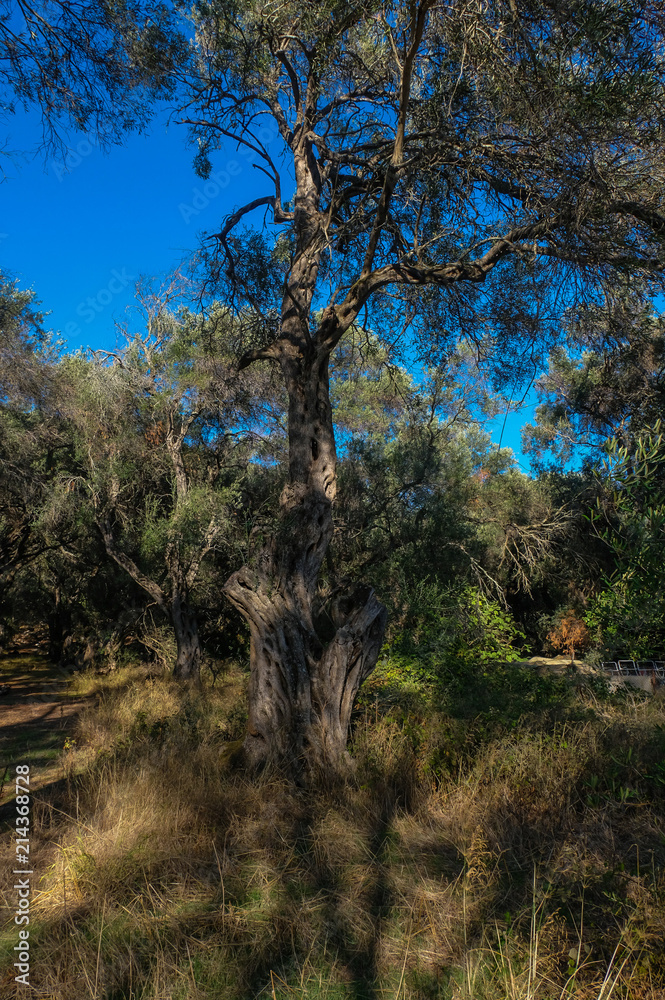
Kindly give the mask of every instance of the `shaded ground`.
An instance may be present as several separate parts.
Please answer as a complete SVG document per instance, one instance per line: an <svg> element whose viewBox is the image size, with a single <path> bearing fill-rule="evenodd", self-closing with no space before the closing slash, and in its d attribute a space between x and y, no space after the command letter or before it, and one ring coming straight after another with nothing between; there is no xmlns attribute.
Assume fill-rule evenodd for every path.
<svg viewBox="0 0 665 1000"><path fill-rule="evenodd" d="M35 791L53 780L59 770L57 762L68 732L79 712L90 702L68 696L69 676L40 654L30 651L0 657L0 690L5 691L0 696L0 780L6 781L17 764L26 763L31 766L31 791Z"/></svg>

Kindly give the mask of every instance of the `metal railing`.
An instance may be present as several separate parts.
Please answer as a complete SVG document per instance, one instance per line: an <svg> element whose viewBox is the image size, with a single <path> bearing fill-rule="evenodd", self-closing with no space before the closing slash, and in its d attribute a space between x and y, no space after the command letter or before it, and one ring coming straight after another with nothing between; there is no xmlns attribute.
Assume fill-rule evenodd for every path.
<svg viewBox="0 0 665 1000"><path fill-rule="evenodd" d="M665 660L634 660L622 659L614 661L603 661L602 667L605 671L617 676L655 676L657 679L665 681Z"/></svg>

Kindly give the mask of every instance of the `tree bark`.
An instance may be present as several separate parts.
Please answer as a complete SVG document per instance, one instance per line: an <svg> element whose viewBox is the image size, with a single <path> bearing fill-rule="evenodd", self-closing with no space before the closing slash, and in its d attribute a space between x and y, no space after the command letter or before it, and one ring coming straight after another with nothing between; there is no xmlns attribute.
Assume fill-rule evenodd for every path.
<svg viewBox="0 0 665 1000"><path fill-rule="evenodd" d="M173 673L174 679L199 682L200 674L201 648L196 615L176 590L171 601L171 616L177 643L177 655Z"/></svg>
<svg viewBox="0 0 665 1000"><path fill-rule="evenodd" d="M251 564L234 573L225 584L225 594L248 622L251 636L250 663L249 724L244 746L245 759L252 766L273 760L298 777L346 772L350 759L346 750L353 704L359 688L376 664L386 625L387 612L369 587L356 587L337 602L328 619L333 625L333 635L327 636L317 615L318 575L334 529L332 511L336 485L336 457L328 379L328 350L310 345L309 356L285 348L280 360L289 396L289 480L282 493L280 523L274 537Z"/></svg>

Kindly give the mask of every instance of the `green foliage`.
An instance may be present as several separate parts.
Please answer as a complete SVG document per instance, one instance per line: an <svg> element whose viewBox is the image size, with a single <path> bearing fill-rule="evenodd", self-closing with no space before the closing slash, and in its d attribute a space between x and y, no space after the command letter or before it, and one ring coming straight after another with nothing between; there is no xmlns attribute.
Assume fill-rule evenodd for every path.
<svg viewBox="0 0 665 1000"><path fill-rule="evenodd" d="M665 654L665 581L662 574L665 561L665 438L659 420L653 427L642 432L630 449L613 438L607 445L607 495L604 509L599 502L591 520L614 554L617 569L606 579L604 588L591 604L585 619L599 643L612 654L644 658L662 658Z"/></svg>
<svg viewBox="0 0 665 1000"><path fill-rule="evenodd" d="M467 661L481 663L500 660L506 662L520 658L516 646L524 637L515 624L510 613L496 601L492 600L476 587L470 586L457 590L424 580L416 584L409 595L410 601L405 611L407 628L394 636L391 642L391 652L408 654L411 650L422 654L451 655Z"/></svg>
<svg viewBox="0 0 665 1000"><path fill-rule="evenodd" d="M540 399L536 425L527 424L523 430L524 448L529 452L534 467L542 471L546 465L545 456L549 453L551 465L558 469L581 459L589 466L598 466L601 451L608 437L614 435L620 444L631 446L643 429L651 426L663 410L662 370L665 348L663 317L656 312L646 290L632 280L608 292L596 303L582 304L571 310L564 319L567 346L558 345L550 354L548 369L536 385Z"/></svg>
<svg viewBox="0 0 665 1000"><path fill-rule="evenodd" d="M2 348L2 360L3 366L0 370L4 379L9 377L10 371L5 367L12 356L46 346L47 334L43 327L44 315L39 308L40 304L33 290L20 290L17 281L13 280L5 271L0 270L0 344Z"/></svg>
<svg viewBox="0 0 665 1000"><path fill-rule="evenodd" d="M528 480L512 472L513 456L508 450L497 450L478 424L481 412L493 413L496 402L468 352L461 350L450 357L446 369L428 370L419 384L391 359L390 351L373 338L353 328L333 357L331 391L340 458L336 529L330 552L336 572L354 573L370 580L391 612L391 619L401 628L416 589L424 579L445 587L466 581L494 586L498 594L504 581L499 567L507 522L529 523L539 505L524 498L541 497L537 488L528 489ZM516 553L509 566L520 566L521 554ZM514 494L520 493L519 509Z"/></svg>
<svg viewBox="0 0 665 1000"><path fill-rule="evenodd" d="M215 304L205 318L191 313L185 303L187 288L178 275L161 288L145 283L139 288L139 329L126 331L126 345L111 356L66 355L56 368L53 407L57 406L71 433L76 464L76 476L62 477L51 494L51 516L82 523L102 541L107 555L126 576L125 585L145 593L184 635L180 613L195 621L197 612L203 612L209 632L223 619L218 609L221 589L244 545L245 513L258 503L257 476L250 471L251 464L260 469L274 457L271 421L280 401L271 373L259 366L241 377L232 365L235 328L227 309Z"/></svg>
<svg viewBox="0 0 665 1000"><path fill-rule="evenodd" d="M662 658L665 654L665 639L663 621L663 604L661 600L654 605L650 601L645 601L645 592L631 580L615 575L605 581L605 587L591 602L585 616L585 620L597 644L610 659L623 658L643 659Z"/></svg>
<svg viewBox="0 0 665 1000"><path fill-rule="evenodd" d="M424 581L413 592L408 628L394 636L381 657L374 673L361 692L359 707L361 711L378 714L379 709L398 721L404 732L425 755L431 774L439 774L440 768L462 760L466 753L463 747L474 745L497 727L514 728L525 715L551 707L562 699L561 686L513 663L519 656L516 646L523 638L509 612L475 588L467 587L457 591L442 588ZM433 711L444 714L437 717L438 734L422 720ZM460 720L469 720L460 729Z"/></svg>
<svg viewBox="0 0 665 1000"><path fill-rule="evenodd" d="M470 720L475 740L485 741L503 731L511 732L529 726L535 720L548 718L552 721L564 717L571 706L573 693L567 679L548 674L540 674L532 668L512 662L491 661L478 666L464 660L449 658L439 667L440 705L454 718Z"/></svg>

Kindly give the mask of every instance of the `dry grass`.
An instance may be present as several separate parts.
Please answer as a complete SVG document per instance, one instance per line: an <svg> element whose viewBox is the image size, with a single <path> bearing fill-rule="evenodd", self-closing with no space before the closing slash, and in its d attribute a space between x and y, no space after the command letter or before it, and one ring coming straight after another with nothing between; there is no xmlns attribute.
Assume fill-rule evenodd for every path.
<svg viewBox="0 0 665 1000"><path fill-rule="evenodd" d="M224 744L242 733L245 677L233 671L202 692L185 692L166 677L150 677L143 668L127 668L108 676L77 679L78 694L98 694L98 705L86 712L61 759L62 775L34 804L33 865L41 878L33 903L31 981L40 993L66 1000L177 1000L267 998L389 998L393 1000L616 1000L665 999L665 774L665 702L629 696L613 699L583 687L572 691L565 714L534 716L519 726L491 725L430 709L414 722L395 697L360 715L354 739L358 779L344 791L303 793L268 775L253 782L229 770ZM8 969L17 931L10 920L1 940ZM0 982L2 998L22 997L10 970ZM13 903L12 875L6 874L1 888L8 907ZM7 838L3 873L9 873L12 847Z"/></svg>

